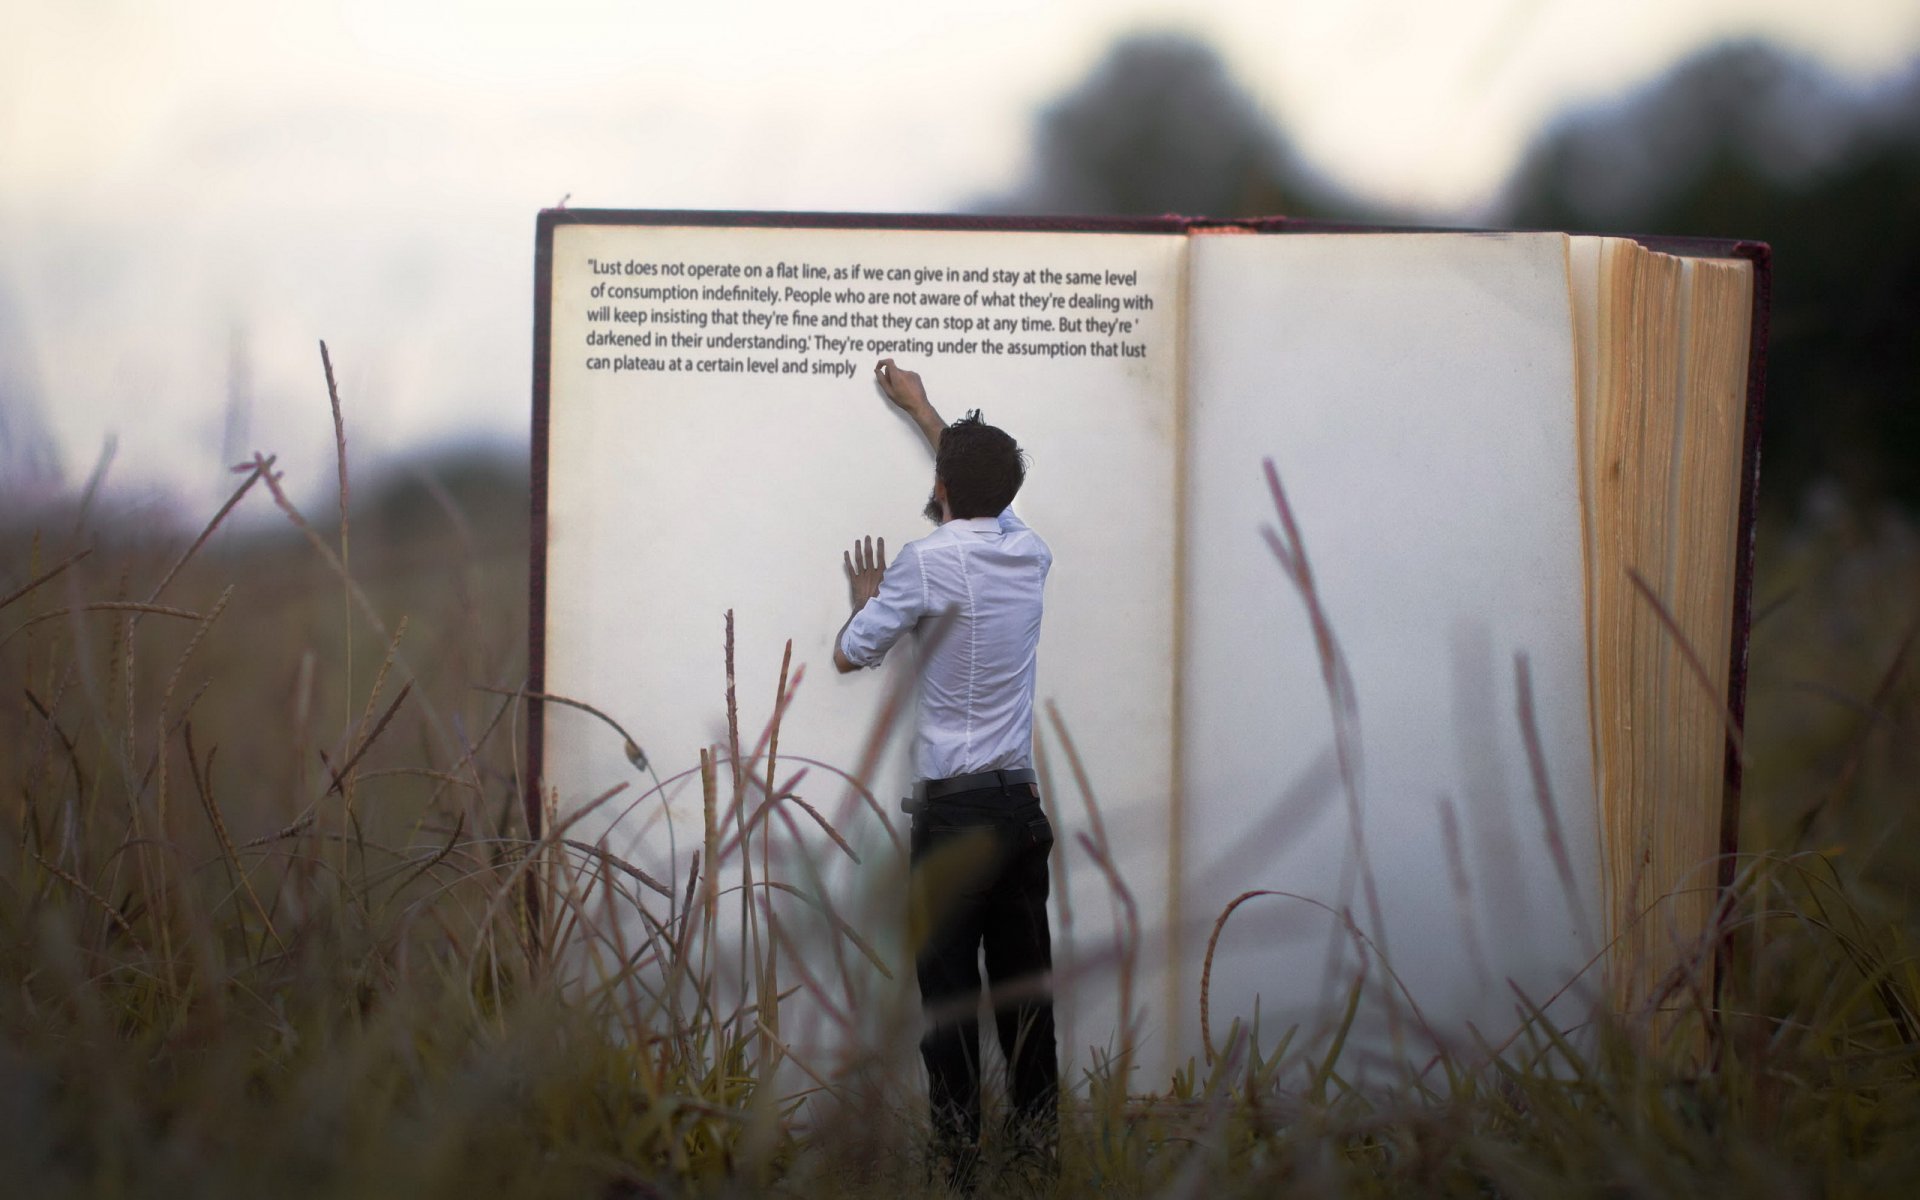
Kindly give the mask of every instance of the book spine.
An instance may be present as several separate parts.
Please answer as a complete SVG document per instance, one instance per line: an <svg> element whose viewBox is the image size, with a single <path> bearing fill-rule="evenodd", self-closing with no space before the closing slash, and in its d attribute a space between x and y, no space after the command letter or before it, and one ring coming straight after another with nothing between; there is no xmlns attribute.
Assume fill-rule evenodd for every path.
<svg viewBox="0 0 1920 1200"><path fill-rule="evenodd" d="M1771 290L1771 248L1765 243L1742 241L1732 247L1732 255L1751 261L1754 269L1745 421L1743 436L1730 661L1727 703L1737 728L1744 730L1750 636L1752 618L1757 512L1765 402ZM1726 789L1722 810L1719 883L1723 890L1732 884L1738 850L1743 766L1740 747L1729 737L1726 749Z"/></svg>
<svg viewBox="0 0 1920 1200"><path fill-rule="evenodd" d="M534 311L531 378L532 396L532 423L530 443L530 541L528 619L529 637L526 690L534 696L544 693L548 528L549 421L550 409L552 256L557 209L539 213L536 230ZM528 698L526 712L526 768L523 801L529 839L538 839L542 835L543 707L538 699Z"/></svg>

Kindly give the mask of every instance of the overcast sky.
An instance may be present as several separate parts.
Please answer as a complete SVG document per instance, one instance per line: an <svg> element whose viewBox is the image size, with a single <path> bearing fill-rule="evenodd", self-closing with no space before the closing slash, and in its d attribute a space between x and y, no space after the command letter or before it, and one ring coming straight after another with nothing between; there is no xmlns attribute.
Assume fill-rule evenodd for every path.
<svg viewBox="0 0 1920 1200"><path fill-rule="evenodd" d="M1143 27L1184 31L1208 41L1314 165L1363 195L1466 220L1489 198L1544 118L1651 77L1691 51L1729 36L1767 35L1863 82L1898 68L1920 51L1920 5L1908 0L1349 0L1186 0L1182 3L844 3L341 0L319 3L0 1L0 375L4 471L19 473L19 441L42 427L68 483L82 479L108 435L120 436L113 476L124 489L165 489L195 508L225 485L223 459L256 447L280 453L300 491L316 492L330 475L331 429L314 341L327 338L341 373L351 436L360 461L450 437L521 440L527 423L533 217L547 206L764 208L940 211L1011 187L1025 171L1035 110L1078 82L1117 36ZM242 427L229 428L227 398L236 378L253 401Z"/></svg>

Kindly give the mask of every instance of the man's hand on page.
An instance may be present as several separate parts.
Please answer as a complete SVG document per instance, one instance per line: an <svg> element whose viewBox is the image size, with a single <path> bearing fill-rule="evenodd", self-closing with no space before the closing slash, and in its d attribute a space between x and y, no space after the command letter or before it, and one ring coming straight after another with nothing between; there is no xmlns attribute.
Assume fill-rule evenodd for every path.
<svg viewBox="0 0 1920 1200"><path fill-rule="evenodd" d="M910 417L933 448L937 451L944 423L928 398L919 373L899 367L891 357L880 359L875 368L876 382L888 400Z"/></svg>
<svg viewBox="0 0 1920 1200"><path fill-rule="evenodd" d="M877 540L870 536L861 541L856 541L851 552L843 554L843 562L849 578L851 607L856 614L879 590L886 566L884 537Z"/></svg>
<svg viewBox="0 0 1920 1200"><path fill-rule="evenodd" d="M898 366L891 357L880 359L875 368L876 379L882 391L890 401L909 415L917 417L920 410L930 406L921 378L918 373Z"/></svg>

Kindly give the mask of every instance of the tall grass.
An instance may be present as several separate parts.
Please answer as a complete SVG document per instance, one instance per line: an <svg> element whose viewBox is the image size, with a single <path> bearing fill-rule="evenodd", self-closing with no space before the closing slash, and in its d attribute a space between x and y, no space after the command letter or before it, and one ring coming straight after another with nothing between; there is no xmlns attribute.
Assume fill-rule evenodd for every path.
<svg viewBox="0 0 1920 1200"><path fill-rule="evenodd" d="M16 1195L929 1195L910 1050L918 1008L881 906L842 911L792 847L805 842L844 857L827 817L799 801L777 726L798 679L760 663L780 700L768 729L742 731L727 655L728 740L702 763L703 830L679 880L661 880L581 835L578 807L531 836L522 812L524 536L490 537L440 490L440 527L399 545L347 504L343 422L337 529L301 514L268 457L241 465L231 500L191 535L63 508L7 525L0 591L0 813L0 1180ZM1641 1013L1571 1032L1536 1014L1505 1053L1441 1052L1431 1071L1393 1086L1349 1086L1342 1022L1325 1034L1209 1027L1207 1057L1142 1090L1127 1036L1068 1084L1059 1178L991 1173L992 1191L1077 1196L1906 1194L1920 1178L1920 969L1913 957L1912 753L1920 743L1912 626L1920 563L1909 535L1848 529L1770 548L1774 607L1757 623L1745 848L1713 936L1730 946L1718 1001L1682 976L1660 1002L1701 1037L1649 1043ZM1092 818L1076 844L1128 901L1064 726L1052 718ZM892 972L894 997L862 1009L841 962ZM627 804L660 788L633 747L634 778L603 802ZM275 513L292 537L227 528L236 514ZM844 1034L833 1058L808 1053L807 1021ZM1880 588L1901 613L1892 625L1857 599ZM1112 973L1131 992L1135 922ZM1821 654L1857 673L1820 677Z"/></svg>

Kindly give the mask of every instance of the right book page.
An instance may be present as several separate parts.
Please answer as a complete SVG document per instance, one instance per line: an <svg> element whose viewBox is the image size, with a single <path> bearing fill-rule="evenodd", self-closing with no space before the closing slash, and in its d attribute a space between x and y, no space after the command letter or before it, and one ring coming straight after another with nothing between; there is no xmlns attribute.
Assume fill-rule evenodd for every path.
<svg viewBox="0 0 1920 1200"><path fill-rule="evenodd" d="M1223 1049L1230 1021L1257 1022L1263 1051L1296 1025L1299 1045L1339 1023L1357 989L1358 1004L1342 1075L1365 1074L1364 1059L1420 1065L1423 1048L1497 1046L1521 1024L1522 1002L1544 1006L1562 1027L1582 1022L1601 993L1595 960L1604 942L1602 852L1590 722L1579 381L1566 237L1555 234L1200 234L1191 239L1178 742L1183 796L1169 833L1180 865L1177 1023ZM1270 461L1291 516L1290 527L1263 464ZM1196 986L1210 953L1209 988Z"/></svg>

